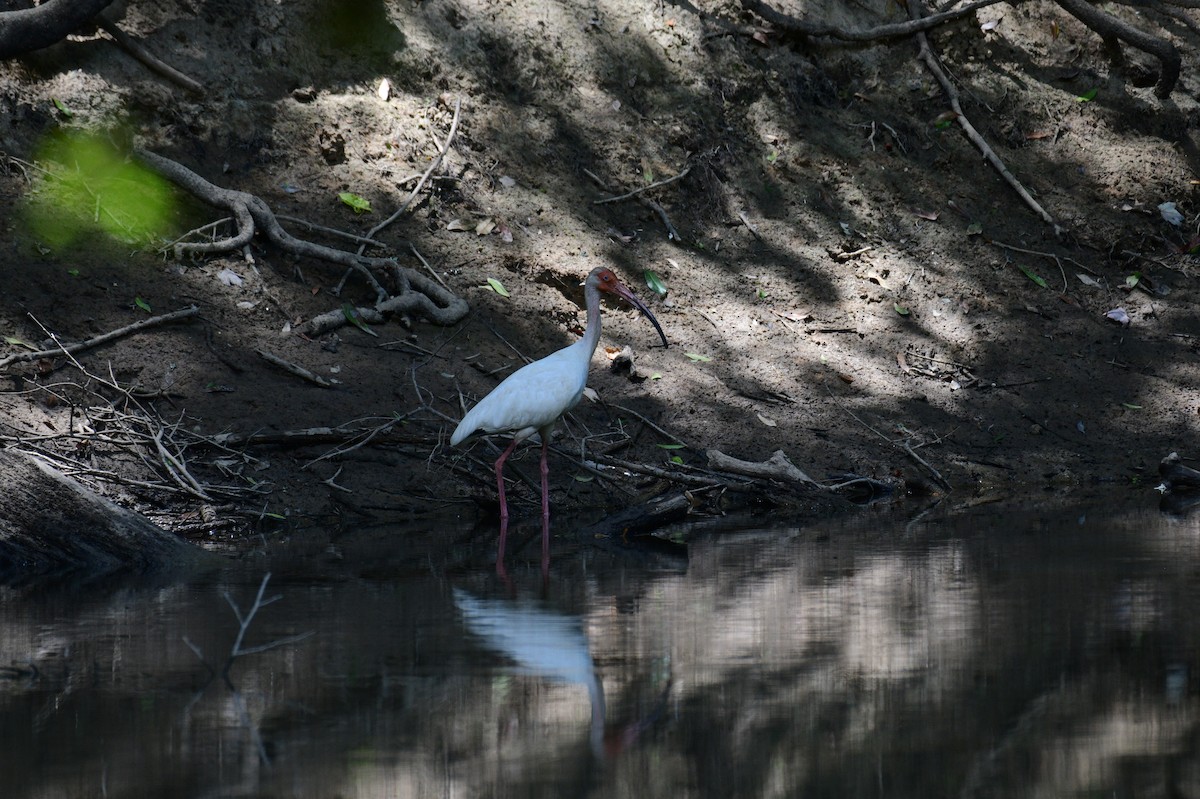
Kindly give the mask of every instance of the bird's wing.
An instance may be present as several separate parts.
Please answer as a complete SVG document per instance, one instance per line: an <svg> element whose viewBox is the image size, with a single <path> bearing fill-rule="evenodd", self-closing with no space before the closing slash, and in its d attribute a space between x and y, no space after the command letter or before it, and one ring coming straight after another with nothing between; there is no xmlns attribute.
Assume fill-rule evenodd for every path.
<svg viewBox="0 0 1200 799"><path fill-rule="evenodd" d="M471 409L456 429L451 439L451 444L457 444L476 431L490 433L512 431L522 438L550 425L579 401L586 383L587 363L578 364L569 347L523 367L508 377Z"/></svg>

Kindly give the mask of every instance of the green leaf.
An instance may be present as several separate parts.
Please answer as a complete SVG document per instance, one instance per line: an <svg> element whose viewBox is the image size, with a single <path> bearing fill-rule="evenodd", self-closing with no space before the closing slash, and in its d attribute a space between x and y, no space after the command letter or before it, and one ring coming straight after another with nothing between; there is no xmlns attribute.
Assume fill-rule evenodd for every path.
<svg viewBox="0 0 1200 799"><path fill-rule="evenodd" d="M271 512L265 512L263 515L270 518L283 521L286 521L286 516L277 513Z"/></svg>
<svg viewBox="0 0 1200 799"><path fill-rule="evenodd" d="M1048 287L1047 281L1043 278L1039 276L1026 266L1018 264L1018 268L1032 281L1044 289Z"/></svg>
<svg viewBox="0 0 1200 799"><path fill-rule="evenodd" d="M338 194L339 200L354 210L356 214L372 212L371 206L369 201L356 194L349 192L342 192Z"/></svg>
<svg viewBox="0 0 1200 799"><path fill-rule="evenodd" d="M662 374L657 372L656 372L651 375L650 375L649 379L654 380L658 380L662 379Z"/></svg>
<svg viewBox="0 0 1200 799"><path fill-rule="evenodd" d="M692 352L688 352L684 355L694 362L712 362L712 357Z"/></svg>
<svg viewBox="0 0 1200 799"><path fill-rule="evenodd" d="M574 480L578 482L584 483L591 482L594 478L590 475L583 475L579 474L574 476Z"/></svg>
<svg viewBox="0 0 1200 799"><path fill-rule="evenodd" d="M52 98L52 102L61 114L68 119L74 116L73 112L60 100L56 98Z"/></svg>
<svg viewBox="0 0 1200 799"><path fill-rule="evenodd" d="M772 150L767 156L767 161L771 164L775 164L778 158L778 151Z"/></svg>
<svg viewBox="0 0 1200 799"><path fill-rule="evenodd" d="M152 309L150 305L147 301L140 297L135 297L135 305L143 310L148 313L152 313Z"/></svg>
<svg viewBox="0 0 1200 799"><path fill-rule="evenodd" d="M973 222L968 225L967 230L968 236L982 235L982 224L978 222Z"/></svg>
<svg viewBox="0 0 1200 799"><path fill-rule="evenodd" d="M649 289L660 295L666 295L668 290L660 277L653 270L647 269L644 272L645 281Z"/></svg>
<svg viewBox="0 0 1200 799"><path fill-rule="evenodd" d="M670 462L681 465L685 462L683 460L679 455L675 455L670 458Z"/></svg>
<svg viewBox="0 0 1200 799"><path fill-rule="evenodd" d="M758 300L765 300L767 297L765 290L759 287L756 292L756 296Z"/></svg>
<svg viewBox="0 0 1200 799"><path fill-rule="evenodd" d="M1141 277L1141 272L1134 272L1125 279L1126 286L1132 289L1136 287L1140 281Z"/></svg>
<svg viewBox="0 0 1200 799"><path fill-rule="evenodd" d="M660 443L656 445L659 448L666 450L678 450L684 448L684 444L674 443Z"/></svg>
<svg viewBox="0 0 1200 799"><path fill-rule="evenodd" d="M934 123L935 128L939 130L944 130L949 128L953 125L953 120L941 120Z"/></svg>
<svg viewBox="0 0 1200 799"><path fill-rule="evenodd" d="M67 270L69 275L73 277L78 277L80 274L80 270L76 268L72 268Z"/></svg>
<svg viewBox="0 0 1200 799"><path fill-rule="evenodd" d="M1133 410L1140 410L1143 406L1137 404L1127 403L1122 403L1123 407Z"/></svg>
<svg viewBox="0 0 1200 799"><path fill-rule="evenodd" d="M5 336L4 339L5 343L16 346L20 346L33 351L38 351L37 347L19 338L10 336Z"/></svg>
<svg viewBox="0 0 1200 799"><path fill-rule="evenodd" d="M373 336L377 336L377 333L371 329L361 317L356 308L349 303L344 303L342 307L343 316L347 321L366 333Z"/></svg>
<svg viewBox="0 0 1200 799"><path fill-rule="evenodd" d="M1092 101L1098 95L1098 88L1093 88L1076 98L1076 102L1084 103Z"/></svg>
<svg viewBox="0 0 1200 799"><path fill-rule="evenodd" d="M906 316L910 315L910 311L906 306L902 306L898 303L894 303L894 309L898 314L902 316Z"/></svg>
<svg viewBox="0 0 1200 799"><path fill-rule="evenodd" d="M487 287L501 296L506 298L510 297L510 295L501 282L497 279L489 277L487 280Z"/></svg>

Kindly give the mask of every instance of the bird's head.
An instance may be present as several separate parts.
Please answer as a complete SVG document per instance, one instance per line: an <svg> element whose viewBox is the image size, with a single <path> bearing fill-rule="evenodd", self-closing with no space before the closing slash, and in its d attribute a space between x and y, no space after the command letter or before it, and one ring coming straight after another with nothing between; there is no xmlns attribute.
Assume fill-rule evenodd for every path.
<svg viewBox="0 0 1200 799"><path fill-rule="evenodd" d="M605 267L597 267L591 271L586 281L586 285L595 287L598 291L618 296L630 303L648 318L659 334L665 347L670 345L660 324L645 304L624 285L611 270Z"/></svg>

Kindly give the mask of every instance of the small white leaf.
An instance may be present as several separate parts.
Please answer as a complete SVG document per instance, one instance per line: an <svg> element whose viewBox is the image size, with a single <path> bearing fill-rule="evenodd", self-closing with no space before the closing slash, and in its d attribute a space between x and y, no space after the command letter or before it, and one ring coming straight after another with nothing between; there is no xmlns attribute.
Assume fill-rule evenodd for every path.
<svg viewBox="0 0 1200 799"><path fill-rule="evenodd" d="M776 427L777 423L773 420L760 414L756 414L759 421L763 423L766 427Z"/></svg>
<svg viewBox="0 0 1200 799"><path fill-rule="evenodd" d="M446 229L449 231L467 231L472 229L472 226L460 219L454 219L447 224Z"/></svg>
<svg viewBox="0 0 1200 799"><path fill-rule="evenodd" d="M226 268L220 271L217 275L218 280L223 284L227 286L241 286L245 280L231 269Z"/></svg>
<svg viewBox="0 0 1200 799"><path fill-rule="evenodd" d="M1124 308L1119 307L1109 311L1105 314L1106 318L1125 327L1131 325L1131 320L1128 314Z"/></svg>
<svg viewBox="0 0 1200 799"><path fill-rule="evenodd" d="M503 176L499 178L500 184L505 188L511 188L515 187L516 183L515 179L509 176Z"/></svg>
<svg viewBox="0 0 1200 799"><path fill-rule="evenodd" d="M585 387L582 395L592 402L599 402L599 396L597 392L590 387Z"/></svg>
<svg viewBox="0 0 1200 799"><path fill-rule="evenodd" d="M1102 288L1102 284L1094 278L1088 275L1081 273L1077 273L1077 278L1083 283L1091 287Z"/></svg>
<svg viewBox="0 0 1200 799"><path fill-rule="evenodd" d="M1175 202L1164 202L1157 206L1163 219L1170 224L1174 226L1180 226L1184 221L1184 216L1177 210Z"/></svg>
<svg viewBox="0 0 1200 799"><path fill-rule="evenodd" d="M377 95L381 100L386 101L389 99L391 91L391 85L389 80L385 77L380 82L377 88Z"/></svg>

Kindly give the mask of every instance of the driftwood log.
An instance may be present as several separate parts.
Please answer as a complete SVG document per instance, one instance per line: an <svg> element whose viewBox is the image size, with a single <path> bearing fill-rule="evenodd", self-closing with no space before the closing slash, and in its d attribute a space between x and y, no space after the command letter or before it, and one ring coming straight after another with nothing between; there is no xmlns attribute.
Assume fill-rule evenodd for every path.
<svg viewBox="0 0 1200 799"><path fill-rule="evenodd" d="M0 583L22 582L34 577L75 573L92 577L128 571L139 573L198 568L219 563L221 559L166 532L139 515L118 506L31 457L13 449L0 449L0 482L7 487L0 497Z"/></svg>

